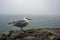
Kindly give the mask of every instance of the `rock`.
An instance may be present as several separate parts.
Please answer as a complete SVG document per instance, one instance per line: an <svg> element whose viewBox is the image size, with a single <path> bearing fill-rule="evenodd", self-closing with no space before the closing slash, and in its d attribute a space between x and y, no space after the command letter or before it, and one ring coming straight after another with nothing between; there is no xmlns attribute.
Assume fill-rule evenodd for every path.
<svg viewBox="0 0 60 40"><path fill-rule="evenodd" d="M27 37L22 38L25 40L35 40L35 37L31 36L27 36Z"/></svg>
<svg viewBox="0 0 60 40"><path fill-rule="evenodd" d="M60 40L60 30L54 29L32 29L28 30L24 30L20 31L21 30L11 31L7 34L3 33L5 34L1 33L0 36L0 40Z"/></svg>

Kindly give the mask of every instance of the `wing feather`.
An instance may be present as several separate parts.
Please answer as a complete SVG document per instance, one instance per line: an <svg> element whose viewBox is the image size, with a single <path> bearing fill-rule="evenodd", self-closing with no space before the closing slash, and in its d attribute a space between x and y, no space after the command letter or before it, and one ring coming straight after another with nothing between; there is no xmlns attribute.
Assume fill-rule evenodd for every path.
<svg viewBox="0 0 60 40"><path fill-rule="evenodd" d="M19 26L23 27L29 24L29 23L24 20L19 20L14 22L16 23L13 25L18 26L21 27Z"/></svg>

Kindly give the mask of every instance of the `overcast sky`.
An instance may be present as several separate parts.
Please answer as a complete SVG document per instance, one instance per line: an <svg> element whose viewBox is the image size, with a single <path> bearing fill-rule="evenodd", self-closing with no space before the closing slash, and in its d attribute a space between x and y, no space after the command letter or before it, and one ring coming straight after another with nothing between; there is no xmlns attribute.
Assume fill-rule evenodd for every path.
<svg viewBox="0 0 60 40"><path fill-rule="evenodd" d="M36 15L34 14L41 15L60 15L60 0L0 0L0 14L29 14Z"/></svg>

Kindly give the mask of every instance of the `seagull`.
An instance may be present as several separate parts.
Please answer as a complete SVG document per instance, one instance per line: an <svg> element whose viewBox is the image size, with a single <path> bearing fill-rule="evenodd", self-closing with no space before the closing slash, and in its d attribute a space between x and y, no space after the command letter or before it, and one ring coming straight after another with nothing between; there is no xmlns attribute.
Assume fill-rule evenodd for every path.
<svg viewBox="0 0 60 40"><path fill-rule="evenodd" d="M31 21L28 21L32 19L30 18L26 17L21 20L18 20L10 22L7 24L14 26L22 28L21 29L22 31L23 27L26 27L29 23Z"/></svg>

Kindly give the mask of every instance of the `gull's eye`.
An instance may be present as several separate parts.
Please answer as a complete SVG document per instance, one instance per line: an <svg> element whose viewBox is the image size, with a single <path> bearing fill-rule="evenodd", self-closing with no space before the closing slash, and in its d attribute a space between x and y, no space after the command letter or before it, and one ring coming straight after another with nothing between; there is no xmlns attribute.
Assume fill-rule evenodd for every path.
<svg viewBox="0 0 60 40"><path fill-rule="evenodd" d="M26 19L28 19L27 17Z"/></svg>

